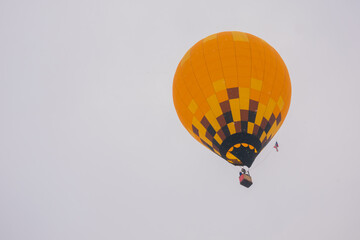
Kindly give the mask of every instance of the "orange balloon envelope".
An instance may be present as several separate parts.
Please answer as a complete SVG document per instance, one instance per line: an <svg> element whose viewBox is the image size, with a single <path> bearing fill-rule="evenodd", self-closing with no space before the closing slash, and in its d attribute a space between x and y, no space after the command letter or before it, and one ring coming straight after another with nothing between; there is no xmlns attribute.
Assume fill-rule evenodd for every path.
<svg viewBox="0 0 360 240"><path fill-rule="evenodd" d="M286 116L290 105L291 93L291 85L289 75L285 64L274 48L261 39L248 33L238 32L222 32L204 38L189 49L178 65L174 78L173 87L173 100L178 115L183 125L195 139L232 164L251 167L256 157L278 131Z"/></svg>

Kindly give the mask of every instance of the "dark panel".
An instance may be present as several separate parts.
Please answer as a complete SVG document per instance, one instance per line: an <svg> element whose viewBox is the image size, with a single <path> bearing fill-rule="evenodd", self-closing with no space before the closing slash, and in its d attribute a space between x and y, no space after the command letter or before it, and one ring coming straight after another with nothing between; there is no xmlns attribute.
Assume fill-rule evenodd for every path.
<svg viewBox="0 0 360 240"><path fill-rule="evenodd" d="M224 117L227 124L231 123L232 121L233 123L232 113L231 112L227 112L223 114Z"/></svg>
<svg viewBox="0 0 360 240"><path fill-rule="evenodd" d="M269 120L270 125L274 125L273 124L275 121L276 120L274 115L272 114Z"/></svg>
<svg viewBox="0 0 360 240"><path fill-rule="evenodd" d="M239 98L239 93L238 88L231 88L227 89L227 91L229 99L234 99Z"/></svg>
<svg viewBox="0 0 360 240"><path fill-rule="evenodd" d="M217 133L222 140L224 141L226 138L225 134L224 134L223 130L220 129Z"/></svg>
<svg viewBox="0 0 360 240"><path fill-rule="evenodd" d="M201 139L201 142L206 146L212 151L214 151L212 147L204 141Z"/></svg>
<svg viewBox="0 0 360 240"><path fill-rule="evenodd" d="M258 125L254 125L253 135L257 135L260 128Z"/></svg>
<svg viewBox="0 0 360 240"><path fill-rule="evenodd" d="M279 113L278 117L276 119L277 124L279 124L281 121L281 113Z"/></svg>
<svg viewBox="0 0 360 240"><path fill-rule="evenodd" d="M257 111L258 107L258 102L250 99L249 106L249 110L252 111Z"/></svg>
<svg viewBox="0 0 360 240"><path fill-rule="evenodd" d="M264 130L265 129L267 124L268 124L268 121L264 118L263 117L260 127Z"/></svg>
<svg viewBox="0 0 360 240"><path fill-rule="evenodd" d="M241 132L241 122L237 121L239 122L236 122L234 123L236 132L239 133L237 132Z"/></svg>
<svg viewBox="0 0 360 240"><path fill-rule="evenodd" d="M264 130L260 127L258 130L257 137L260 138Z"/></svg>
<svg viewBox="0 0 360 240"><path fill-rule="evenodd" d="M201 121L201 123L205 128L206 130L208 128L210 124L206 117L204 116Z"/></svg>
<svg viewBox="0 0 360 240"><path fill-rule="evenodd" d="M209 125L207 129L207 131L211 136L215 136L216 132L212 126L213 125Z"/></svg>
<svg viewBox="0 0 360 240"><path fill-rule="evenodd" d="M225 126L222 128L221 129L224 133L226 137L230 136L230 132L228 128L228 126Z"/></svg>
<svg viewBox="0 0 360 240"><path fill-rule="evenodd" d="M217 119L217 120L219 123L221 127L223 127L227 125L227 124L223 115L220 115Z"/></svg>
<svg viewBox="0 0 360 240"><path fill-rule="evenodd" d="M214 139L212 140L213 146L213 148L220 152L220 144Z"/></svg>
<svg viewBox="0 0 360 240"><path fill-rule="evenodd" d="M230 112L231 110L230 104L229 101L225 101L221 103L220 102L220 106L221 108L223 113Z"/></svg>
<svg viewBox="0 0 360 240"><path fill-rule="evenodd" d="M248 124L248 122L246 121L241 121L241 131L243 132L247 132Z"/></svg>
<svg viewBox="0 0 360 240"><path fill-rule="evenodd" d="M213 140L213 136L207 131L205 135L207 139L209 139L211 142Z"/></svg>
<svg viewBox="0 0 360 240"><path fill-rule="evenodd" d="M193 125L192 124L192 129L194 133L198 136L199 136L199 132L197 128Z"/></svg>
<svg viewBox="0 0 360 240"><path fill-rule="evenodd" d="M254 123L256 118L256 112L252 111L249 111L248 120L248 122L250 122Z"/></svg>
<svg viewBox="0 0 360 240"><path fill-rule="evenodd" d="M248 114L248 112L250 111L246 110L240 110L241 120L242 121L248 121L249 112Z"/></svg>
<svg viewBox="0 0 360 240"><path fill-rule="evenodd" d="M265 128L265 132L268 133L271 127L270 123L268 122Z"/></svg>

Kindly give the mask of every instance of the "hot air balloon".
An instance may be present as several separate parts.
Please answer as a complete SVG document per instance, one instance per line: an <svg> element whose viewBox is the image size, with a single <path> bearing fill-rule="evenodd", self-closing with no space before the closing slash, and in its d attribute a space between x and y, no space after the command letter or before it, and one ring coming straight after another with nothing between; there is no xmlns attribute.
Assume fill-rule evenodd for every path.
<svg viewBox="0 0 360 240"><path fill-rule="evenodd" d="M255 159L280 128L287 114L290 105L291 93L291 85L288 71L284 62L276 50L263 40L251 34L233 31L234 32L223 32L211 35L201 40L188 50L177 67L173 82L173 100L180 121L187 130L195 139L228 162L234 165L251 167Z"/></svg>

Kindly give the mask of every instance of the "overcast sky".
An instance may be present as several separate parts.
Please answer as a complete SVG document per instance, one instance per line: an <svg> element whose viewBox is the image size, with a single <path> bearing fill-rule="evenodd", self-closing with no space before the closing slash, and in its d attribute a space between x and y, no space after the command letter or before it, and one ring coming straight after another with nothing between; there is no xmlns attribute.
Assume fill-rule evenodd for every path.
<svg viewBox="0 0 360 240"><path fill-rule="evenodd" d="M0 240L50 240L147 239L166 240L299 239L360 239L360 185L358 148L360 113L359 79L360 57L360 1L305 0L301 1L186 0L180 1L126 1L104 0L18 1L0 0ZM287 65L292 83L292 100L289 113L280 131L258 157L251 171L254 183L249 189L240 186L237 178L239 169L229 164L194 140L182 126L176 114L172 100L172 82L177 65L187 50L199 40L213 33L230 30L248 32L265 40L278 51ZM280 143L279 153L272 148L276 139Z"/></svg>

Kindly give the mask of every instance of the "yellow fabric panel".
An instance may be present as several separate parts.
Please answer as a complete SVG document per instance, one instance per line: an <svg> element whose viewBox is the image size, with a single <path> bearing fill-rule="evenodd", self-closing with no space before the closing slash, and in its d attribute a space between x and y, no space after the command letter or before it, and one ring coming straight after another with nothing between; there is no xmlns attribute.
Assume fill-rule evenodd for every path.
<svg viewBox="0 0 360 240"><path fill-rule="evenodd" d="M274 135L276 132L277 127L276 120L270 129L266 136L267 136L268 139L269 137Z"/></svg>
<svg viewBox="0 0 360 240"><path fill-rule="evenodd" d="M264 131L261 136L260 139L261 143L265 138L266 136L266 132Z"/></svg>
<svg viewBox="0 0 360 240"><path fill-rule="evenodd" d="M248 88L240 88L239 91L240 105L240 109L244 109L248 110L249 108L250 89Z"/></svg>
<svg viewBox="0 0 360 240"><path fill-rule="evenodd" d="M230 106L233 118L234 121L237 122L235 121L240 121L240 103L238 99L230 99L229 102L230 102Z"/></svg>
<svg viewBox="0 0 360 240"><path fill-rule="evenodd" d="M281 110L282 110L284 106L284 102L281 96L280 96L278 101L277 104L281 112Z"/></svg>
<svg viewBox="0 0 360 240"><path fill-rule="evenodd" d="M261 103L259 103L256 117L255 121L255 125L256 123L259 127L260 125L262 120L266 109L266 105L265 105Z"/></svg>
<svg viewBox="0 0 360 240"><path fill-rule="evenodd" d="M213 87L214 85L215 92L218 92L226 89L225 81L224 79L220 79L220 80L213 82Z"/></svg>
<svg viewBox="0 0 360 240"><path fill-rule="evenodd" d="M207 100L210 106L216 117L220 116L222 114L222 110L221 109L217 98L216 95L212 95L211 97L207 98Z"/></svg>
<svg viewBox="0 0 360 240"><path fill-rule="evenodd" d="M264 116L267 120L269 120L271 115L272 114L274 109L276 105L276 102L272 99L270 99L267 106Z"/></svg>
<svg viewBox="0 0 360 240"><path fill-rule="evenodd" d="M238 32L232 32L233 40L236 41L241 41L246 42L250 41L248 39L248 37L246 33Z"/></svg>
<svg viewBox="0 0 360 240"><path fill-rule="evenodd" d="M262 80L257 80L259 79L252 78L251 81L251 88L258 91L261 91L262 87Z"/></svg>
<svg viewBox="0 0 360 240"><path fill-rule="evenodd" d="M198 105L194 102L196 101L192 100L188 107L190 111L194 114L198 108Z"/></svg>
<svg viewBox="0 0 360 240"><path fill-rule="evenodd" d="M253 132L254 127L254 123L250 122L248 122L248 124L247 133L252 134Z"/></svg>
<svg viewBox="0 0 360 240"><path fill-rule="evenodd" d="M220 130L221 127L220 126L214 115L212 111L210 111L205 114L205 115L209 122L212 126L216 132Z"/></svg>
<svg viewBox="0 0 360 240"><path fill-rule="evenodd" d="M220 138L218 134L215 134L214 139L220 144L223 142L221 138Z"/></svg>
<svg viewBox="0 0 360 240"><path fill-rule="evenodd" d="M205 137L206 133L206 130L200 122L195 118L194 117L192 121L192 125L193 125L198 129L200 138L204 141L211 146L212 146L212 144L210 140L209 140Z"/></svg>
<svg viewBox="0 0 360 240"><path fill-rule="evenodd" d="M230 134L235 134L236 132L234 122L230 122L232 123L227 124L228 128L229 128Z"/></svg>

